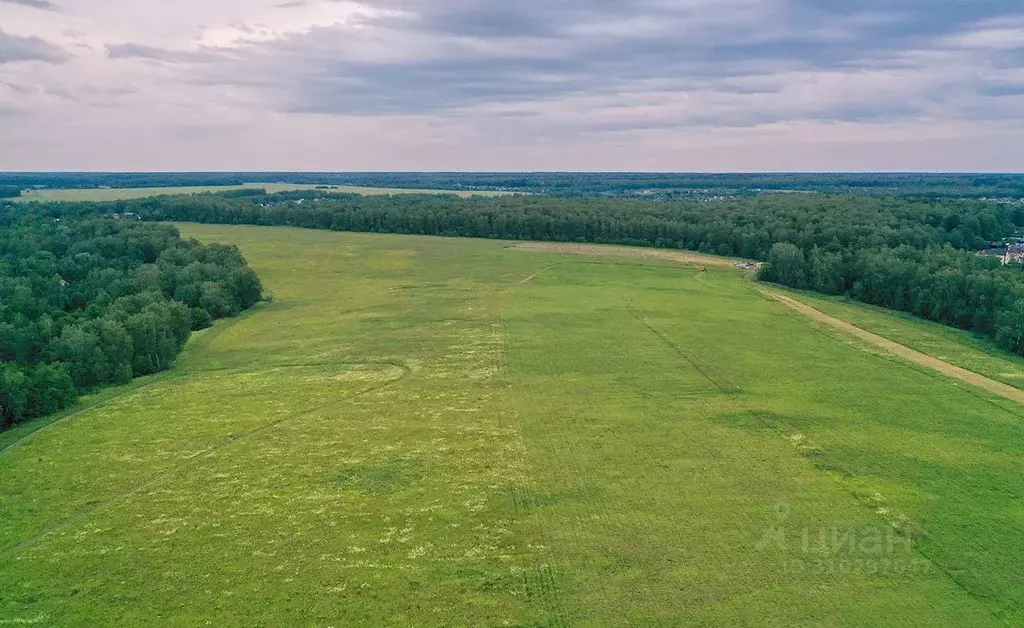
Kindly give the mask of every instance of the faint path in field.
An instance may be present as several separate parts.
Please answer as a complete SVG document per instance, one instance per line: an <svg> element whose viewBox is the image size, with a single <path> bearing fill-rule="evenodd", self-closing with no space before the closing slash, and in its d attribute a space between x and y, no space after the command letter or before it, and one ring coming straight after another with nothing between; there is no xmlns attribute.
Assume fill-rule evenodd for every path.
<svg viewBox="0 0 1024 628"><path fill-rule="evenodd" d="M1007 399L1024 404L1024 391L925 354L826 314L791 297L768 290L759 288L760 292L775 299L794 310L812 319L854 336L899 357L939 372L948 377L962 381Z"/></svg>
<svg viewBox="0 0 1024 628"><path fill-rule="evenodd" d="M342 399L333 400L282 418L275 420L237 436L227 436L214 445L188 456L183 463L155 476L125 492L111 498L89 510L73 516L42 531L25 541L0 551L0 559L6 558L27 549L39 541L76 525L103 511L122 503L156 484L189 468L195 460L206 457L220 450L278 426L289 421L295 420L337 404L342 404L363 396L386 388L404 380L411 372L408 366L394 362L349 362L335 365L356 366L380 366L397 367L402 371L399 376L379 384L358 391ZM290 365L299 368L306 368L308 365ZM237 370L245 372L245 368Z"/></svg>
<svg viewBox="0 0 1024 628"><path fill-rule="evenodd" d="M194 373L184 372L177 368L148 376L143 383L137 380L124 385L120 391L100 401L80 403L76 404L79 409L71 409L70 413L58 420L43 424L34 430L0 450L0 456L28 442L42 433L72 420L84 414L122 399L154 385L180 379L188 379L193 377ZM233 317L220 326L209 329L201 336L191 338L185 349L190 355L206 347L224 332L264 309L261 302L252 308ZM175 358L175 362L187 357L184 351Z"/></svg>
<svg viewBox="0 0 1024 628"><path fill-rule="evenodd" d="M524 242L511 245L508 249L538 252L613 256L624 257L664 259L689 264L697 264L709 266L718 266L735 267L739 260L713 256L689 251L670 249L660 249L607 245L539 242Z"/></svg>
<svg viewBox="0 0 1024 628"><path fill-rule="evenodd" d="M555 266L555 264L547 266L518 282L520 284L525 284L530 282L534 279L540 274L549 270Z"/></svg>
<svg viewBox="0 0 1024 628"><path fill-rule="evenodd" d="M694 354L678 344L651 324L650 320L640 312L628 306L629 312L643 325L666 345L682 357L722 393L729 394L736 394L742 392L741 389L715 370L712 366L703 361Z"/></svg>
<svg viewBox="0 0 1024 628"><path fill-rule="evenodd" d="M936 371L948 377L959 380L1009 400L1024 404L1024 390L1019 389L915 350L822 312L793 298L762 287L756 287L759 292L812 319L854 336L894 355L919 365ZM710 266L735 266L735 260L685 251L633 247L559 243L526 242L507 247L518 250L555 253L567 253L665 259L691 264L700 264Z"/></svg>
<svg viewBox="0 0 1024 628"><path fill-rule="evenodd" d="M133 386L127 384L128 388L111 397L92 403L87 402L69 414L55 421L47 423L0 450L0 456L11 450L30 441L40 434L74 419L84 414L123 399L154 385L188 377L182 374L171 374L166 372L157 375L150 381Z"/></svg>
<svg viewBox="0 0 1024 628"><path fill-rule="evenodd" d="M1009 400L1024 404L1024 391L920 352L842 320L828 315L790 296L781 294L759 283L751 286L765 297L776 300L806 317L858 338L889 353L918 365L934 370L947 377L959 380ZM734 266L735 262L726 258L717 258L694 253L642 248L546 243L525 243L507 248L542 252L624 256L639 258L658 258L678 261L684 263L698 263L709 266ZM985 604L986 596L979 594L961 580L957 572L936 558L923 553L917 551L969 596ZM726 392L722 385L695 363L687 353L673 343L650 324L642 314L630 308L630 312L651 331L689 360L694 367ZM744 275L747 280L755 280L758 263L753 270L748 270ZM698 277L698 281L713 289L709 283ZM767 424L779 429L773 420ZM862 502L862 497L854 493L855 497ZM796 432L791 428L785 434ZM808 446L803 442L802 446L805 450Z"/></svg>

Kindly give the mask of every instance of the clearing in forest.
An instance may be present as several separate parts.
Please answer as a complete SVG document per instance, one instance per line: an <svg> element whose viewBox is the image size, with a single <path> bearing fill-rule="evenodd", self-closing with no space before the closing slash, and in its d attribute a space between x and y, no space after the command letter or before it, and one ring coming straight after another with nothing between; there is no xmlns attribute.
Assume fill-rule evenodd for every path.
<svg viewBox="0 0 1024 628"><path fill-rule="evenodd" d="M775 299L766 299L728 262L673 264L656 257L583 257L558 248L527 253L497 241L341 233L281 228L181 225L184 235L239 245L275 300L196 335L172 371L142 382L0 453L0 623L54 625L570 626L791 625L870 626L1015 626L1024 621L1021 406L823 330Z"/></svg>

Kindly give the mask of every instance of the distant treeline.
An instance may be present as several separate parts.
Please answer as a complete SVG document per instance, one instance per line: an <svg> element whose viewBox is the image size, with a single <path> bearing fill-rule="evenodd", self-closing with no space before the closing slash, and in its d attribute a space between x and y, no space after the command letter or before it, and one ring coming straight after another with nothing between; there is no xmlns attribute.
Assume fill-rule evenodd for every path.
<svg viewBox="0 0 1024 628"><path fill-rule="evenodd" d="M34 205L37 211L57 218L132 212L148 220L233 224L280 225L332 230L552 241L607 243L685 249L765 261L761 279L833 295L842 295L988 335L1008 349L1024 354L1024 272L1019 265L1001 266L998 260L981 257L972 251L1015 235L1024 225L1024 206L968 201L910 201L901 198L837 197L818 195L780 195L713 203L653 202L616 199L568 199L527 196L461 199L453 196L416 195L384 197L330 194L318 190L272 194L173 196L103 203L51 203Z"/></svg>
<svg viewBox="0 0 1024 628"><path fill-rule="evenodd" d="M212 319L234 315L258 302L262 285L237 248L182 240L174 226L85 216L63 218L9 207L0 209L0 429L28 418L47 415L71 404L79 393L105 384L120 383L168 368L193 330L209 327Z"/></svg>
<svg viewBox="0 0 1024 628"><path fill-rule="evenodd" d="M0 199L11 198L17 197L21 195L22 190L19 186L0 185Z"/></svg>
<svg viewBox="0 0 1024 628"><path fill-rule="evenodd" d="M736 196L747 197L768 193L809 192L854 195L895 196L914 198L1024 198L1024 175L1011 174L839 173L770 173L748 174L651 173L327 173L266 172L255 173L0 173L0 186L63 188L208 186L266 182L430 189L515 191L561 197L635 197L669 199L715 198Z"/></svg>

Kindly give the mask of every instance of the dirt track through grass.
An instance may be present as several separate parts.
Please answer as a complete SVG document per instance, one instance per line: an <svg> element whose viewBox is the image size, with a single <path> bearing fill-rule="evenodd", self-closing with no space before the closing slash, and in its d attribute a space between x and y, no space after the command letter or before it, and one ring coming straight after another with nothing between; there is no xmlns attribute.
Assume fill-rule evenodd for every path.
<svg viewBox="0 0 1024 628"><path fill-rule="evenodd" d="M959 380L1010 400L1024 404L1024 391L918 351L834 317L828 315L794 298L759 287L761 292L775 299L794 310L814 320L854 336L903 359L936 371L948 377ZM621 246L585 245L566 243L538 243L531 242L514 245L512 249L528 251L664 259L689 264L700 264L708 266L733 266L736 262L730 259L683 251L638 248ZM527 278L524 283L533 279L536 274Z"/></svg>
<svg viewBox="0 0 1024 628"><path fill-rule="evenodd" d="M791 297L770 291L762 290L766 294L798 312L812 319L854 336L899 357L928 368L935 370L948 377L959 380L1018 403L1024 403L1024 391L1018 389L920 352L821 312Z"/></svg>
<svg viewBox="0 0 1024 628"><path fill-rule="evenodd" d="M532 256L495 241L210 225L179 225L185 235L240 246L276 299L238 322L197 335L166 379L48 429L0 455L0 546L16 550L0 557L0 625L27 623L58 626L252 625L441 626L1020 626L1024 617L1021 563L1020 406L944 379L765 299L727 260L672 251L542 244Z"/></svg>

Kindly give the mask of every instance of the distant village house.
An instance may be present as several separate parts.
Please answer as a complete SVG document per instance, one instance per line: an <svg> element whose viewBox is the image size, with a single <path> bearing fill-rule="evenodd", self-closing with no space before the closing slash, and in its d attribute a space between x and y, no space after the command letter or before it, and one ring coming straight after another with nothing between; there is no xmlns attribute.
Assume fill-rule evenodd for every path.
<svg viewBox="0 0 1024 628"><path fill-rule="evenodd" d="M1014 244L1014 245L994 247L981 251L982 255L999 258L1002 264L1006 265L1018 261L1024 261L1024 244Z"/></svg>

